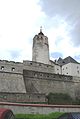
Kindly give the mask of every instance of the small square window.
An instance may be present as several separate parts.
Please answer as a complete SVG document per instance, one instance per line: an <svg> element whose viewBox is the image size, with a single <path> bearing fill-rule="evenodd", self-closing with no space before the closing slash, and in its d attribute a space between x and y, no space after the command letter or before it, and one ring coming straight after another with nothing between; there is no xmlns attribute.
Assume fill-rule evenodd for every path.
<svg viewBox="0 0 80 119"><path fill-rule="evenodd" d="M77 65L77 70L79 68Z"/></svg>
<svg viewBox="0 0 80 119"><path fill-rule="evenodd" d="M15 69L16 68L12 67L11 71L14 71Z"/></svg>
<svg viewBox="0 0 80 119"><path fill-rule="evenodd" d="M4 70L4 66L1 66L1 70Z"/></svg>
<svg viewBox="0 0 80 119"><path fill-rule="evenodd" d="M32 63L29 64L32 65Z"/></svg>
<svg viewBox="0 0 80 119"><path fill-rule="evenodd" d="M79 71L76 72L79 74Z"/></svg>

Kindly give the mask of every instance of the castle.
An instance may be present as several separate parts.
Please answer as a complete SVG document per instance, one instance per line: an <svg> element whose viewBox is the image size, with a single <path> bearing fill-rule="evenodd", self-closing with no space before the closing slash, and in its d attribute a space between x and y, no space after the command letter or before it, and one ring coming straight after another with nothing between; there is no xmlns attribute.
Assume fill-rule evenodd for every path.
<svg viewBox="0 0 80 119"><path fill-rule="evenodd" d="M42 29L40 29L40 33L34 36L33 40L32 55L32 61L28 61L26 60L22 62L24 63L11 61L4 60L0 60L0 101L19 102L45 102L46 100L46 94L47 96L50 92L55 93L65 93L69 94L72 98L76 98L76 97L80 99L80 64L72 58L70 56L64 59L60 58L59 59L55 61L51 61L49 57L49 48L48 37L43 34Z"/></svg>

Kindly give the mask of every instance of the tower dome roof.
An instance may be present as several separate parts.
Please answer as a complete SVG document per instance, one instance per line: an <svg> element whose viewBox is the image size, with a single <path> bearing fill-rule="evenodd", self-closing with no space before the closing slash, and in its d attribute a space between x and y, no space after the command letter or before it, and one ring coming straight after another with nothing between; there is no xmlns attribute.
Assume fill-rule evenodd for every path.
<svg viewBox="0 0 80 119"><path fill-rule="evenodd" d="M39 32L41 33L38 33L38 35L44 35L43 32Z"/></svg>
<svg viewBox="0 0 80 119"><path fill-rule="evenodd" d="M42 31L42 25L40 28L40 33L39 31L38 35L44 35Z"/></svg>

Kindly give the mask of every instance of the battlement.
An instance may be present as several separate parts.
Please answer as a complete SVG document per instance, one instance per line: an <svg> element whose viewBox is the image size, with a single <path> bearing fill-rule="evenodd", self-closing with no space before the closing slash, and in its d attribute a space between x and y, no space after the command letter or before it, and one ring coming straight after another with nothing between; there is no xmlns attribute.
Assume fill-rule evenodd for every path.
<svg viewBox="0 0 80 119"><path fill-rule="evenodd" d="M18 62L5 60L0 60L0 71L2 72L6 72L19 73L23 73L23 69L30 70L38 71L42 72L40 71L45 72L54 73L54 66L48 64L44 64L39 62L28 61L26 60L22 62Z"/></svg>
<svg viewBox="0 0 80 119"><path fill-rule="evenodd" d="M0 71L5 72L9 72L18 73L22 73L23 69L23 63L19 62L10 61L6 60L0 60Z"/></svg>
<svg viewBox="0 0 80 119"><path fill-rule="evenodd" d="M18 62L6 60L0 60L0 63L5 63L16 64L23 64L20 62Z"/></svg>
<svg viewBox="0 0 80 119"><path fill-rule="evenodd" d="M55 71L54 66L47 64L39 63L41 62L28 61L24 60L26 61L23 61L23 69L36 71L45 72L54 73L54 69Z"/></svg>

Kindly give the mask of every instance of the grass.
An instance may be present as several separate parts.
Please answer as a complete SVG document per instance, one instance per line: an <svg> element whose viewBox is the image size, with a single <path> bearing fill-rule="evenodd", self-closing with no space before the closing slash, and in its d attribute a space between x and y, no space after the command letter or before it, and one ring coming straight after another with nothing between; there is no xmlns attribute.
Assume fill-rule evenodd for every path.
<svg viewBox="0 0 80 119"><path fill-rule="evenodd" d="M56 113L44 114L18 114L14 115L16 116L16 119L55 119L59 117L59 116L63 114L62 112L54 112Z"/></svg>

